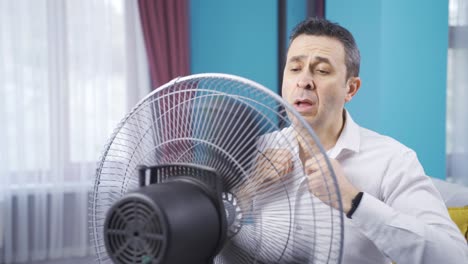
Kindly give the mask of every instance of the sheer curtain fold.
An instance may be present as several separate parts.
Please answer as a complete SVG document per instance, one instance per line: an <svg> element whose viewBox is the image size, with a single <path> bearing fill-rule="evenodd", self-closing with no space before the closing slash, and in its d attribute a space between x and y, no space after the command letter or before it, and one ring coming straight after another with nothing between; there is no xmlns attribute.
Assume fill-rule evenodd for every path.
<svg viewBox="0 0 468 264"><path fill-rule="evenodd" d="M134 105L150 91L150 80L137 5L137 1L111 0L94 1L90 0L39 0L35 1L23 0L12 1L0 0L0 122L2 126L0 135L0 263L33 263L37 261L91 255L92 251L88 233L88 196L93 183L96 164L106 141L117 124Z"/></svg>
<svg viewBox="0 0 468 264"><path fill-rule="evenodd" d="M450 34L448 56L447 79L447 158L447 179L454 182L468 186L468 137L466 136L468 131L468 105L466 102L468 99L468 76L466 73L468 70L468 0L449 0L449 18Z"/></svg>

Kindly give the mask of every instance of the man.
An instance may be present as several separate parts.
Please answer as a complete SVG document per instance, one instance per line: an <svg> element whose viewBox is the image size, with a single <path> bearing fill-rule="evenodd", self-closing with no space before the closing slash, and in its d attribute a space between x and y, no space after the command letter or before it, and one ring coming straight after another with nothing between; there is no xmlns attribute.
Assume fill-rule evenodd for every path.
<svg viewBox="0 0 468 264"><path fill-rule="evenodd" d="M345 215L343 263L427 263L468 263L468 248L466 242L450 218L440 195L426 175L413 150L406 147L393 139L358 126L344 107L357 93L361 85L359 75L360 57L358 48L351 33L343 27L323 19L312 18L300 23L292 33L284 71L282 88L283 98L296 109L313 129L327 153L336 176L342 200L342 206L321 195L327 192L321 169L322 162L312 157L306 149L307 144L314 146L313 140L297 138L300 164L295 164L290 160L294 154L286 149L266 149L264 155L268 160L276 163L276 167L286 176L299 166L308 179L308 185L310 192L324 203L336 209L341 209Z"/></svg>

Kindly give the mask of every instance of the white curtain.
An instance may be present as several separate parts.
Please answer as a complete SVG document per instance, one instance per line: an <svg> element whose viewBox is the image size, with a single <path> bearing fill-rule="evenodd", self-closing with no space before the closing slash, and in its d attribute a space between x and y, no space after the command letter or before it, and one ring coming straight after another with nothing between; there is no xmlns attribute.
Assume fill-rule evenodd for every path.
<svg viewBox="0 0 468 264"><path fill-rule="evenodd" d="M0 0L0 263L32 263L38 260L55 259L92 254L88 225L88 195L93 183L95 167L104 145L116 125L137 102L150 91L149 79L137 5L137 1L113 0Z"/></svg>
<svg viewBox="0 0 468 264"><path fill-rule="evenodd" d="M468 0L449 0L449 17L450 33L448 57L448 61L447 104L447 180L468 186L468 86Z"/></svg>

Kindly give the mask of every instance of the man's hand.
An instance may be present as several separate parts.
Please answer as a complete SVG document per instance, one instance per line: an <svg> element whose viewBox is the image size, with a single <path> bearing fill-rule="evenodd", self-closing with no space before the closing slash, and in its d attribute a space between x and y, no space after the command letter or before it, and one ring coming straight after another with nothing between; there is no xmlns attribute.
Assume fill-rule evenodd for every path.
<svg viewBox="0 0 468 264"><path fill-rule="evenodd" d="M283 181L293 170L293 157L291 152L286 149L267 149L258 154L255 167L250 176L239 190L238 196L243 202L250 203L255 193L262 192L268 192L274 185Z"/></svg>
<svg viewBox="0 0 468 264"><path fill-rule="evenodd" d="M308 178L308 186L311 193L323 202L336 209L339 209L338 198L335 191L330 193L330 190L334 190L336 188L333 184L332 174L329 170L323 155L319 157L317 158L311 158L306 161L304 166L305 172ZM329 159L337 180L342 200L343 210L344 214L348 213L351 207L352 200L360 191L352 185L345 175L342 167L336 159Z"/></svg>
<svg viewBox="0 0 468 264"><path fill-rule="evenodd" d="M256 167L252 176L255 183L268 186L284 179L283 177L293 171L293 164L292 155L290 151L286 149L267 149L260 153L257 159Z"/></svg>

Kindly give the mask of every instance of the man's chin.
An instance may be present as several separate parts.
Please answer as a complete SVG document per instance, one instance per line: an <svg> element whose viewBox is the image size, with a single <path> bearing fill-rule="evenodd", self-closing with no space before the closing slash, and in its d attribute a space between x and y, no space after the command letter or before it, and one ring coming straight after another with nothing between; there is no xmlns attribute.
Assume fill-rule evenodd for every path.
<svg viewBox="0 0 468 264"><path fill-rule="evenodd" d="M301 116L308 125L313 127L314 124L316 119L315 114L314 116L310 115L301 115ZM290 116L289 116L293 125L300 125L300 123L298 119L294 117Z"/></svg>
<svg viewBox="0 0 468 264"><path fill-rule="evenodd" d="M308 124L312 126L315 122L316 118L316 113L299 113L301 116L306 122ZM290 120L292 125L299 125L300 122L299 121L296 117L296 116L291 113L288 112L288 117Z"/></svg>
<svg viewBox="0 0 468 264"><path fill-rule="evenodd" d="M301 113L302 118L309 124L311 125L315 122L316 118L316 113Z"/></svg>

